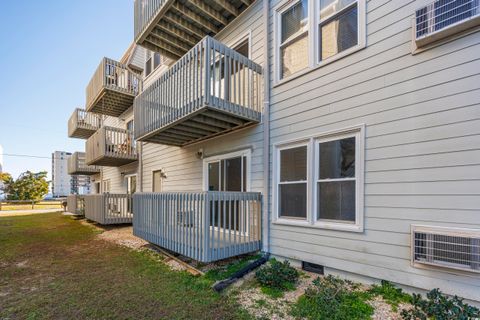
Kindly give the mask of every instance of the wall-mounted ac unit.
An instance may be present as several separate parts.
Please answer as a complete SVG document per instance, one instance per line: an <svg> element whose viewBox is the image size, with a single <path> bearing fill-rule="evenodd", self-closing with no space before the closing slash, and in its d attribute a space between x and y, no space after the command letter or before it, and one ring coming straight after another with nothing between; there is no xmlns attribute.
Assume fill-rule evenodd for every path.
<svg viewBox="0 0 480 320"><path fill-rule="evenodd" d="M475 229L453 228L412 225L411 231L412 263L413 266L435 266L472 272L480 273L480 229Z"/></svg>
<svg viewBox="0 0 480 320"><path fill-rule="evenodd" d="M474 27L480 25L480 0L437 0L415 11L415 40L417 47L423 46L454 34Z"/></svg>

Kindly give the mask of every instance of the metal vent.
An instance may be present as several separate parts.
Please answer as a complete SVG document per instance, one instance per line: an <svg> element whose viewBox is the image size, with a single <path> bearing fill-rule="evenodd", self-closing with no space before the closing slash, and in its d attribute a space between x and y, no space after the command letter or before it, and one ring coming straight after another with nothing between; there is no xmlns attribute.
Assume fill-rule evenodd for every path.
<svg viewBox="0 0 480 320"><path fill-rule="evenodd" d="M418 42L425 38L441 32L443 30L448 29L468 21L475 20L480 16L480 0L437 0L417 10L415 16L415 37ZM467 24L457 31L461 31L472 26Z"/></svg>
<svg viewBox="0 0 480 320"><path fill-rule="evenodd" d="M480 273L480 229L469 229L420 226L412 226L412 262L414 266L419 264L437 266Z"/></svg>

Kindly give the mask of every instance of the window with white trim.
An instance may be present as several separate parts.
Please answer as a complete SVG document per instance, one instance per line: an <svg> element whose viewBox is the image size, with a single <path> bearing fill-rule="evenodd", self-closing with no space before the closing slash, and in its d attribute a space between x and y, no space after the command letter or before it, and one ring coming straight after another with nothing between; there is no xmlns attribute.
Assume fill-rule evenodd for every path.
<svg viewBox="0 0 480 320"><path fill-rule="evenodd" d="M275 222L289 224L293 223L314 227L359 232L363 231L363 196L364 126L360 125L336 131L304 138L298 142L277 145L274 159L275 167L274 184Z"/></svg>
<svg viewBox="0 0 480 320"><path fill-rule="evenodd" d="M279 151L278 190L278 213L280 218L287 218L306 219L307 217L307 160L307 145L302 145L289 148L281 149Z"/></svg>
<svg viewBox="0 0 480 320"><path fill-rule="evenodd" d="M366 0L285 0L276 7L275 30L277 77L277 81L287 78L306 70L315 68L335 60L353 52L365 46L366 30L365 24L366 16Z"/></svg>
<svg viewBox="0 0 480 320"><path fill-rule="evenodd" d="M287 77L308 67L308 52L309 48L308 41L308 0L301 0L293 3L287 8L281 12L279 17L280 23L280 44L279 48L281 65L281 78Z"/></svg>

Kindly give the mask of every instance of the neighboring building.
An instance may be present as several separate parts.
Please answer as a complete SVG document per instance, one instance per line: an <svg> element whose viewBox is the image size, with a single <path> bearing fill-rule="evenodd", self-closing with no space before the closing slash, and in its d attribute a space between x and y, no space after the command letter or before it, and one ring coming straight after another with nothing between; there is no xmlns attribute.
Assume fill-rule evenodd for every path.
<svg viewBox="0 0 480 320"><path fill-rule="evenodd" d="M71 153L63 151L56 151L52 153L52 185L51 185L53 197L64 197L70 194L71 188L71 178L68 172L68 160L71 155Z"/></svg>
<svg viewBox="0 0 480 320"><path fill-rule="evenodd" d="M162 1L136 0L135 43L119 62L104 58L99 68L104 72L99 82L96 74L87 88L86 111L77 111L72 115L70 136L86 138L86 164L103 166L93 178L98 196L86 197L86 214L100 196L110 205L99 209L113 221L128 222L122 212L135 213L134 234L178 253L206 262L261 249L300 265L307 263L327 272L368 282L384 279L416 290L438 288L480 303L480 212L479 177L480 155L476 147L480 141L480 41L478 0L396 1L316 1L310 0L204 1L202 6L189 1L174 7L175 0Z"/></svg>

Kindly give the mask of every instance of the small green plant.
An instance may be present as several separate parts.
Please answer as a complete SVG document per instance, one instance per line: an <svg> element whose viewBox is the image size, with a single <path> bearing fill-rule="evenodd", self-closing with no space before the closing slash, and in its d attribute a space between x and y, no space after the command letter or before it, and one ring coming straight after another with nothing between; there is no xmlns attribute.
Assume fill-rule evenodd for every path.
<svg viewBox="0 0 480 320"><path fill-rule="evenodd" d="M373 285L368 291L368 293L374 296L381 296L386 302L392 306L392 310L396 312L400 303L411 303L412 299L410 295L403 292L401 288L398 288L388 281L382 280L380 285Z"/></svg>
<svg viewBox="0 0 480 320"><path fill-rule="evenodd" d="M281 297L285 291L293 290L298 279L300 274L299 274L298 270L291 266L288 261L280 262L275 259L271 259L268 265L258 270L255 275L256 279L260 284L262 288L262 292L273 297Z"/></svg>
<svg viewBox="0 0 480 320"><path fill-rule="evenodd" d="M462 299L456 296L450 298L442 293L439 289L434 289L427 293L427 299L423 299L421 295L417 294L413 294L412 302L413 308L408 310L402 310L401 314L404 320L414 320L418 319L423 320L431 319L440 320L464 320L480 318L480 310L477 308L464 303Z"/></svg>
<svg viewBox="0 0 480 320"><path fill-rule="evenodd" d="M299 299L292 309L292 315L296 317L314 320L319 319L342 320L346 319L359 320L370 319L374 312L374 308L367 303L371 295L362 291L357 284L330 275L323 278L318 278L314 280L312 284Z"/></svg>

